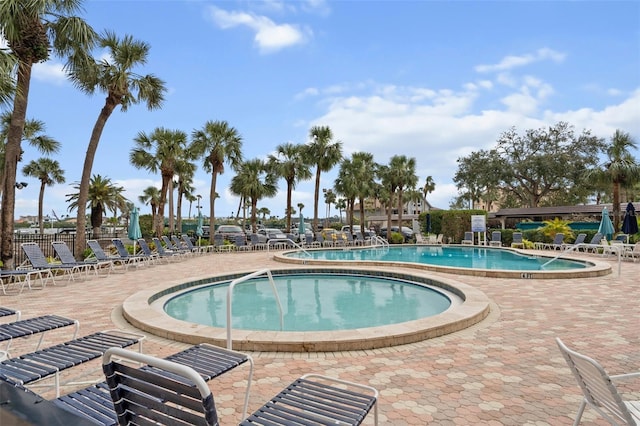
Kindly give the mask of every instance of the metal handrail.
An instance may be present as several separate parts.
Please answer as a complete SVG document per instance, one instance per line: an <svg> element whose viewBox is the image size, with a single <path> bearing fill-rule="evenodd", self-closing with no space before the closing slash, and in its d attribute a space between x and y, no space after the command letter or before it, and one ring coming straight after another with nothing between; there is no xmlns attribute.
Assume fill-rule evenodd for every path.
<svg viewBox="0 0 640 426"><path fill-rule="evenodd" d="M288 238L285 239L272 239L268 241L267 242L267 251L269 251L270 247L269 241L274 241L291 243L294 247L296 247L303 252L309 257L314 257L300 245L294 241Z"/></svg>
<svg viewBox="0 0 640 426"><path fill-rule="evenodd" d="M380 236L376 235L375 235L371 237L371 241L376 243L375 245L381 244L383 247L389 247L389 241L384 238Z"/></svg>
<svg viewBox="0 0 640 426"><path fill-rule="evenodd" d="M227 293L227 322L226 326L227 336L227 349L232 350L232 295L234 287L238 284L240 284L249 280L266 274L273 290L280 313L280 329L284 329L283 314L283 310L271 271L268 269L263 269L233 280L230 284Z"/></svg>
<svg viewBox="0 0 640 426"><path fill-rule="evenodd" d="M547 262L540 266L543 270L545 266L558 259L563 255L569 252L577 250L581 248L587 248L591 246L589 243L582 243L570 246L559 254ZM621 250L615 250L615 254L617 254L618 258L618 277L621 273L621 263L623 251Z"/></svg>

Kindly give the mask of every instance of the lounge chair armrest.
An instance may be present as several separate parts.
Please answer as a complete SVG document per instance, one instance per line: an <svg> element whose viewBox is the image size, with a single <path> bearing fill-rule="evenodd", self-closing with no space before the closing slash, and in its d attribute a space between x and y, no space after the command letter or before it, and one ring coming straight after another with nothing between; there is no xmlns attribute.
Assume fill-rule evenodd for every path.
<svg viewBox="0 0 640 426"><path fill-rule="evenodd" d="M352 386L359 389L371 392L374 398L377 400L379 396L379 393L377 389L367 385L362 384L344 380L329 376L311 373L310 374L306 374L301 377L303 379L314 379L312 378L323 380L332 383L340 384L348 386Z"/></svg>
<svg viewBox="0 0 640 426"><path fill-rule="evenodd" d="M640 378L640 372L637 372L633 373L629 373L617 375L612 375L609 377L613 380L624 380L631 379Z"/></svg>

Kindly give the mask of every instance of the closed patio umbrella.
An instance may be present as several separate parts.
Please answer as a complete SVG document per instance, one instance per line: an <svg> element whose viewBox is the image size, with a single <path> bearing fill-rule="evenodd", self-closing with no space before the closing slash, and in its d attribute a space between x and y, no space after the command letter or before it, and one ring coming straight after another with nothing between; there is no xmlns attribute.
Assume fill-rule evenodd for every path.
<svg viewBox="0 0 640 426"><path fill-rule="evenodd" d="M611 240L613 235L615 231L613 224L609 216L608 210L605 206L602 211L602 216L598 232L605 236L607 240Z"/></svg>
<svg viewBox="0 0 640 426"><path fill-rule="evenodd" d="M138 209L134 206L130 213L129 222L128 234L127 235L129 239L133 241L133 255L136 251L136 241L142 237L141 231L139 223L139 213Z"/></svg>
<svg viewBox="0 0 640 426"><path fill-rule="evenodd" d="M633 203L629 202L626 208L626 211L622 227L622 232L629 235L633 234L638 233L638 224Z"/></svg>
<svg viewBox="0 0 640 426"><path fill-rule="evenodd" d="M198 246L200 246L201 242L201 238L203 235L203 217L200 211L198 213L197 227L196 230L196 234L198 237Z"/></svg>
<svg viewBox="0 0 640 426"><path fill-rule="evenodd" d="M299 218L299 227L298 231L301 239L303 235L304 235L306 231L305 226L304 217L302 213L300 213Z"/></svg>

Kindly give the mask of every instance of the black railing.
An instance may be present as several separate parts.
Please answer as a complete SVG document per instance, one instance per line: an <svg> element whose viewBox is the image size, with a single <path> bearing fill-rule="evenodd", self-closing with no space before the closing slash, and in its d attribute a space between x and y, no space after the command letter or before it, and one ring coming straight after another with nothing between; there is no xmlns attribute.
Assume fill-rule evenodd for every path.
<svg viewBox="0 0 640 426"><path fill-rule="evenodd" d="M14 262L16 266L20 265L27 259L21 247L21 243L37 242L46 257L54 257L55 253L51 243L54 241L64 241L75 255L75 248L76 234L72 233L38 234L22 234L16 233L14 236ZM126 238L126 233L117 232L115 233L102 233L99 239L101 246L105 247L111 244L111 238ZM87 234L86 239L92 239L91 234Z"/></svg>

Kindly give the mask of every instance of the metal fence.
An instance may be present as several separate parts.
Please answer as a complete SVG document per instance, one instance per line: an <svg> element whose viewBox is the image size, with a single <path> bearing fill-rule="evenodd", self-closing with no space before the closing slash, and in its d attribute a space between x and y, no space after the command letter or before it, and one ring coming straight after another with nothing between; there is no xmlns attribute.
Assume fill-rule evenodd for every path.
<svg viewBox="0 0 640 426"><path fill-rule="evenodd" d="M15 265L20 265L25 261L26 257L21 247L21 243L37 242L46 257L54 257L55 253L51 243L54 241L64 241L75 255L75 246L76 234L72 233L40 234L20 234L16 233L14 236L14 257ZM115 233L102 233L99 239L101 246L105 247L111 244L111 238L126 238L126 232L117 232ZM92 235L88 234L86 238L91 239Z"/></svg>

